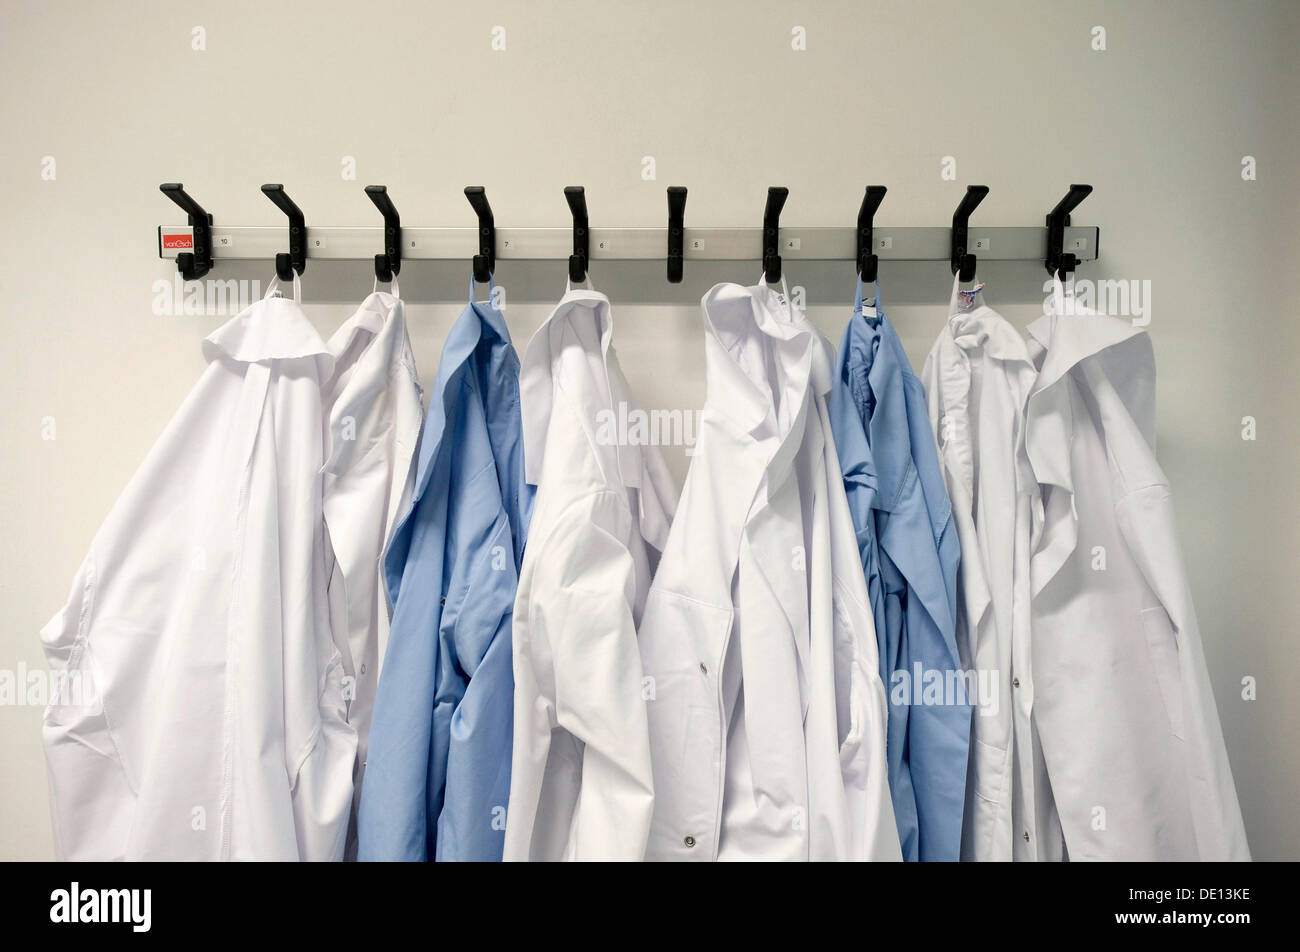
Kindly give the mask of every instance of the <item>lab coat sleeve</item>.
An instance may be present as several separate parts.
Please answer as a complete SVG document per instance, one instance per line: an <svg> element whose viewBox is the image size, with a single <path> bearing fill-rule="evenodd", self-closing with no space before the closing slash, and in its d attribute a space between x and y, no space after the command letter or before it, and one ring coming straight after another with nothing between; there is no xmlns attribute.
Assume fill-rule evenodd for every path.
<svg viewBox="0 0 1300 952"><path fill-rule="evenodd" d="M625 505L613 504L614 494L605 493L589 501L579 500L538 552L530 609L529 640L518 657L517 678L536 684L542 703L527 709L549 708L552 724L551 759L564 755L553 748L558 744L574 744L581 758L580 779L575 788L564 858L581 861L604 860L640 861L644 856L653 808L653 790L646 705L642 694L642 673L633 612L636 595L636 567L617 522L631 519ZM541 802L554 801L553 792L542 789ZM556 831L536 831L533 838L554 836ZM516 743L531 733L517 730Z"/></svg>
<svg viewBox="0 0 1300 952"><path fill-rule="evenodd" d="M1176 736L1184 737L1187 748L1187 779L1198 858L1211 861L1250 861L1250 853L1209 672L1177 536L1170 490L1167 485L1148 485L1130 493L1117 503L1117 520L1140 571L1163 607L1148 609L1164 620L1163 633L1176 640L1175 682L1169 686L1167 703Z"/></svg>

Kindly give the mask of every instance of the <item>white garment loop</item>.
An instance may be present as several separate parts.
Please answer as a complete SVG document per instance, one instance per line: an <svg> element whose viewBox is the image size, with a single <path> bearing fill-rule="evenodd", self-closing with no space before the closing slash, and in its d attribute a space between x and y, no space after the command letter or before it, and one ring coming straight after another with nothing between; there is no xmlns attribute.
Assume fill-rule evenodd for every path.
<svg viewBox="0 0 1300 952"><path fill-rule="evenodd" d="M1059 276L1059 272L1053 273L1053 304L1054 314L1058 316L1066 316L1066 290ZM1073 300L1073 290L1071 287L1069 297Z"/></svg>
<svg viewBox="0 0 1300 952"><path fill-rule="evenodd" d="M283 296L280 292L280 279L277 274L269 284L264 299L269 299L275 296ZM301 286L298 273L295 271L292 278L293 296L295 304L301 304Z"/></svg>
<svg viewBox="0 0 1300 952"><path fill-rule="evenodd" d="M397 275L395 273L392 278L388 283L389 285L388 292L396 298L401 298ZM372 293L378 292L379 279L376 275L372 289Z"/></svg>
<svg viewBox="0 0 1300 952"><path fill-rule="evenodd" d="M955 275L949 308L949 318L961 312L973 310L976 306L977 300L979 304L983 304L981 293L984 286L983 282L977 282L969 291L962 291L960 287L961 282L960 275ZM968 295L969 301L965 306L960 305L962 295Z"/></svg>
<svg viewBox="0 0 1300 952"><path fill-rule="evenodd" d="M780 287L783 298L783 302L786 306L787 316L789 322L794 323L796 318L791 297L784 272L783 272L780 279ZM766 277L766 272L765 270L760 273L760 277L757 283L759 287L769 287Z"/></svg>

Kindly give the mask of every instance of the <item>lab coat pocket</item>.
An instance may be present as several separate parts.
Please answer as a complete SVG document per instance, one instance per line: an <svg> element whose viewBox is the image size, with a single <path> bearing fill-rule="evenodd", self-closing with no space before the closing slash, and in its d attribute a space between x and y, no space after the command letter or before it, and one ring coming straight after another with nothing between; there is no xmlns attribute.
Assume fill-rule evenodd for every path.
<svg viewBox="0 0 1300 952"><path fill-rule="evenodd" d="M82 712L82 688L93 687L92 666L88 657L87 632L88 618L93 600L94 563L89 557L83 563L72 586L68 602L40 631L39 637L50 675L51 689L43 715L44 724L51 726L75 720Z"/></svg>
<svg viewBox="0 0 1300 952"><path fill-rule="evenodd" d="M731 625L732 611L662 590L651 590L638 632L643 661L655 794L655 808L647 859L708 858L711 850L682 852L684 839L704 845L716 826L716 795L721 783L721 713L716 669Z"/></svg>
<svg viewBox="0 0 1300 952"><path fill-rule="evenodd" d="M1169 616L1161 605L1142 610L1142 619L1149 656L1173 735L1181 740L1184 736L1179 653L1176 634Z"/></svg>
<svg viewBox="0 0 1300 952"><path fill-rule="evenodd" d="M859 663L851 664L848 712L849 716L848 727L841 741L839 749L841 767L847 777L853 773L852 766L857 759L868 731L868 726L873 720L871 706L875 701L872 695L870 684Z"/></svg>
<svg viewBox="0 0 1300 952"><path fill-rule="evenodd" d="M1011 810L1009 791L1012 769L1010 748L999 747L975 738L972 744L967 776L965 815L963 819L961 857L964 861L1010 861L1012 857L1010 842L1013 835L1010 830Z"/></svg>
<svg viewBox="0 0 1300 952"><path fill-rule="evenodd" d="M356 755L357 739L355 728L347 722L347 704L343 683L344 673L341 655L336 651L327 663L319 705L320 726L316 739L295 773L291 788L300 859L306 861L337 861L342 859L353 792L352 765Z"/></svg>
<svg viewBox="0 0 1300 952"><path fill-rule="evenodd" d="M46 652L50 662L47 704L44 710L43 719L44 724L51 727L75 723L87 715L94 716L102 715L102 704L96 688L95 667L86 641L77 641L64 654L65 661L57 662L54 652Z"/></svg>
<svg viewBox="0 0 1300 952"><path fill-rule="evenodd" d="M978 799L990 804L996 805L1001 803L1005 794L1006 781L1010 771L1008 750L984 742L976 739L975 743L974 794Z"/></svg>
<svg viewBox="0 0 1300 952"><path fill-rule="evenodd" d="M840 743L840 768L848 812L850 840L843 845L842 858L899 861L902 857L889 789L885 751L888 702L883 684L871 666L873 661L860 656L850 664L849 676L847 729Z"/></svg>
<svg viewBox="0 0 1300 952"><path fill-rule="evenodd" d="M99 665L87 640L79 638L70 645L57 646L51 637L45 645L52 675L42 727L56 855L59 860L98 861L126 859L136 795L104 709L100 688Z"/></svg>
<svg viewBox="0 0 1300 952"><path fill-rule="evenodd" d="M717 714L718 696L716 666L730 627L732 614L730 610L659 590L652 590L647 600L639 635L645 678L644 693L650 709L652 739L656 752L663 755L665 763L676 764L685 758L691 738L687 723L693 708Z"/></svg>

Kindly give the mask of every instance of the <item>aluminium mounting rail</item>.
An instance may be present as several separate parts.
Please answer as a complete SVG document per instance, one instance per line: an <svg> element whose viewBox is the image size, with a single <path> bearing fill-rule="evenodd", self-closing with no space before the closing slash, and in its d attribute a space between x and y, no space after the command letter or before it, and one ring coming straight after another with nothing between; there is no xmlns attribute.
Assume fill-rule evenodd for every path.
<svg viewBox="0 0 1300 952"><path fill-rule="evenodd" d="M872 251L882 260L950 260L951 228L874 226ZM684 259L689 260L760 260L763 246L761 227L706 228L684 228ZM1047 253L1047 227L971 227L968 234L968 249L982 260L1044 260ZM804 227L781 225L779 253L788 260L855 260L857 228L852 227ZM590 228L590 259L595 260L664 260L668 254L666 227ZM571 227L496 227L496 257L501 260L563 260L573 253L573 233ZM478 228L470 227L401 227L402 260L469 260L477 251ZM384 231L381 226L336 227L307 225L307 259L369 260L383 247ZM285 226L212 226L211 236L214 260L270 260L287 249ZM1067 226L1064 230L1064 250L1072 252L1081 263L1098 259L1099 228L1092 226ZM170 258L192 246L192 230L189 225L158 226L159 257Z"/></svg>

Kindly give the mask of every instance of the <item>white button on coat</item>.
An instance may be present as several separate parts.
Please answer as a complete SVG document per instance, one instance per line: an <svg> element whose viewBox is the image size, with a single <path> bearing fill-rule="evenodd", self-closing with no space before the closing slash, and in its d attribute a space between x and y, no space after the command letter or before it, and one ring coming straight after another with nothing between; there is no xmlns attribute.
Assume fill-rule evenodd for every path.
<svg viewBox="0 0 1300 952"><path fill-rule="evenodd" d="M1150 337L1127 321L1090 312L1066 295L1057 281L1050 314L1030 325L1030 353L1041 370L1028 403L1027 450L1042 491L1042 505L1036 514L1032 566L1035 711L1070 859L1139 860L1249 860L1248 848L1179 545L1170 486L1155 458L1154 364Z"/></svg>
<svg viewBox="0 0 1300 952"><path fill-rule="evenodd" d="M343 658L332 637L327 600L321 466L325 456L321 387L335 361L295 301L268 295L214 332L203 344L209 367L114 505L75 578L68 603L41 633L50 667L93 679L97 704L50 704L43 725L57 855L68 860L334 860L342 858L352 793L356 732L346 721Z"/></svg>
<svg viewBox="0 0 1300 952"><path fill-rule="evenodd" d="M515 696L512 774L504 849L505 860L642 860L654 800L645 704L636 635L651 577L667 537L677 494L657 447L617 442L602 421L636 409L611 344L612 323L608 298L591 289L571 288L530 342L521 367L520 383L527 480L538 487L512 620Z"/></svg>
<svg viewBox="0 0 1300 952"><path fill-rule="evenodd" d="M689 477L640 627L640 646L648 685L655 805L648 860L902 860L887 782L884 687L881 682L872 615L826 410L831 368L830 344L772 288L720 284L705 296L708 397Z"/></svg>

